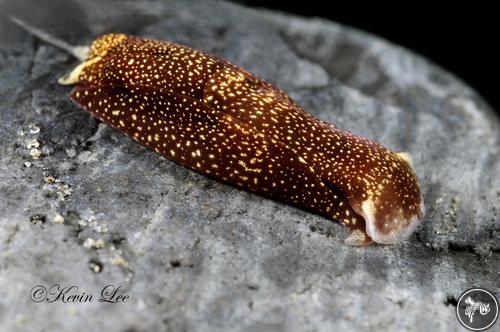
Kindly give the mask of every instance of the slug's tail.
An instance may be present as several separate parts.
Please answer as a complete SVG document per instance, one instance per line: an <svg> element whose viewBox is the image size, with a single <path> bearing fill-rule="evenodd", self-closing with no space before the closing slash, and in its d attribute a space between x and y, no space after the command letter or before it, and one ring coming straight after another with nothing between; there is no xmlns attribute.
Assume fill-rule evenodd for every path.
<svg viewBox="0 0 500 332"><path fill-rule="evenodd" d="M37 28L32 26L29 24L18 18L13 16L9 16L9 19L25 30L41 40L49 44L61 49L77 58L82 61L86 59L89 51L89 47L85 46L76 46L72 45Z"/></svg>

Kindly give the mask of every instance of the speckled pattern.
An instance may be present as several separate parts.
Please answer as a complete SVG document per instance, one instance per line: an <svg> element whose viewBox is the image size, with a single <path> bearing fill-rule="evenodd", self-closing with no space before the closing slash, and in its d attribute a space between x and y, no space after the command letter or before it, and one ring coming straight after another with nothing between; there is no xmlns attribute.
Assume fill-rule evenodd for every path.
<svg viewBox="0 0 500 332"><path fill-rule="evenodd" d="M0 331L67 330L145 331L152 330L284 331L335 330L387 331L460 330L453 307L462 291L474 285L498 292L500 276L499 202L500 196L499 120L480 97L456 78L406 50L369 35L324 20L307 20L259 10L250 10L225 2L194 1L187 7L184 1L159 2L149 1L61 1L33 2L28 12L22 9L17 1L5 1L0 4L23 18L23 12L38 13L32 23L74 44L89 44L96 36L113 31L176 42L220 56L278 86L315 117L383 144L392 150L411 152L428 213L410 239L392 246L353 247L344 244L346 229L326 218L232 187L173 163L94 119L68 99L69 88L58 85L56 81L78 63L62 52L37 41L7 21L0 19L0 268ZM28 296L33 285L78 285L81 292L97 294L107 284L121 285L130 298L126 304L80 303L32 303Z"/></svg>
<svg viewBox="0 0 500 332"><path fill-rule="evenodd" d="M59 82L75 86L70 95L74 101L99 119L167 158L209 176L306 209L336 220L347 226L352 233L346 242L359 245L373 242L396 243L406 238L424 212L419 186L414 172L404 154L396 154L374 142L337 128L308 114L282 91L242 69L214 56L174 43L117 34L107 34L94 40L87 58Z"/></svg>

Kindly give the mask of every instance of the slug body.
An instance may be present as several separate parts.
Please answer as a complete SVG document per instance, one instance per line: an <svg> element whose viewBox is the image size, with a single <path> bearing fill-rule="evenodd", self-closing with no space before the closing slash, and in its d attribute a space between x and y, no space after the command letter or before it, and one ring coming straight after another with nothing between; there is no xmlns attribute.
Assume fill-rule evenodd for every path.
<svg viewBox="0 0 500 332"><path fill-rule="evenodd" d="M97 38L93 43L87 58L69 74L59 80L61 84L75 84L70 96L75 102L104 122L169 159L202 173L232 184L314 212L338 221L347 226L351 233L346 242L355 245L367 244L373 241L381 243L395 243L407 237L425 213L417 179L407 155L395 153L370 140L360 137L317 119L303 110L282 91L244 70L221 59L190 48L172 43L117 34L109 34Z"/></svg>

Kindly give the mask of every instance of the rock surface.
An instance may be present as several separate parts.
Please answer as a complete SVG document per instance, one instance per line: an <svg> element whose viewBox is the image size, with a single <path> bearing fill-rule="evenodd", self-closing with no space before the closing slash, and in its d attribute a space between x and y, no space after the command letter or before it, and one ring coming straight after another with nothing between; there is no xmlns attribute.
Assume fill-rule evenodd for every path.
<svg viewBox="0 0 500 332"><path fill-rule="evenodd" d="M409 51L362 32L319 19L304 19L261 10L252 10L225 2L195 1L186 6L186 1L55 1L33 2L26 7L14 1L3 1L0 10L14 14L74 44L88 44L98 34L115 31L176 41L223 56L286 90L306 110L337 125L376 140L394 150L411 152L424 194L428 216L410 239L398 245L357 248L344 245L345 229L322 217L225 185L174 164L93 119L68 100L68 88L57 85L56 79L73 67L76 61L60 51L36 40L1 16L0 22L0 331L62 330L85 331L217 330L230 331L382 330L387 331L460 330L454 311L457 297L467 288L479 285L498 293L500 286L500 121L478 95L455 77ZM94 294L90 303L33 303L29 291L36 285L53 286L79 286L79 293ZM122 287L121 292L131 297L125 304L98 303L100 289L109 284Z"/></svg>

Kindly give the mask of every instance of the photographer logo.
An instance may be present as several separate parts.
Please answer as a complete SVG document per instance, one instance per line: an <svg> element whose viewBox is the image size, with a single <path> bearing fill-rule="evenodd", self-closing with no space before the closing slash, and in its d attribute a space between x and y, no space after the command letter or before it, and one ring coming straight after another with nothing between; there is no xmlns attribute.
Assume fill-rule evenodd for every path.
<svg viewBox="0 0 500 332"><path fill-rule="evenodd" d="M457 318L462 325L466 328L473 331L482 331L486 330L494 325L498 317L499 311L498 301L494 295L488 290L481 288L473 288L466 291L460 296L456 309Z"/></svg>

